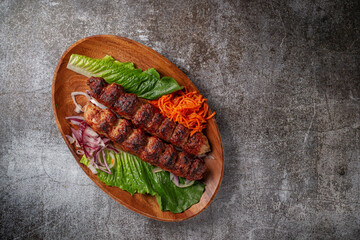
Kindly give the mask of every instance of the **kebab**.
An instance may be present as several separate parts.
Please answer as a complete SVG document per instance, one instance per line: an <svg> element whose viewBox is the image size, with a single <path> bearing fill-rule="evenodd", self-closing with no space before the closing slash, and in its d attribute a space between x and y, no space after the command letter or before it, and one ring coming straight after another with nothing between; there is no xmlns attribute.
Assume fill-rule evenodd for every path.
<svg viewBox="0 0 360 240"><path fill-rule="evenodd" d="M134 127L131 121L117 117L110 109L102 109L89 102L84 108L84 116L85 120L90 126L94 130L98 133L108 138L115 143L115 146L123 150L139 157L143 160L153 165L157 166L178 176L183 177L189 180L198 180L202 179L206 170L206 166L203 160L195 157L185 152L181 152L175 149L173 145L164 142L156 136L149 136L143 129Z"/></svg>
<svg viewBox="0 0 360 240"><path fill-rule="evenodd" d="M135 127L144 129L148 133L174 145L175 146L182 149L186 152L196 156L201 156L210 151L210 146L207 137L201 132L197 132L191 136L190 130L183 125L172 121L168 118L163 116L157 108L151 104L144 101L132 93L126 93L123 87L115 83L109 84L101 78L92 77L88 79L87 83L90 88L90 95L102 104L109 108L122 117L130 120Z"/></svg>

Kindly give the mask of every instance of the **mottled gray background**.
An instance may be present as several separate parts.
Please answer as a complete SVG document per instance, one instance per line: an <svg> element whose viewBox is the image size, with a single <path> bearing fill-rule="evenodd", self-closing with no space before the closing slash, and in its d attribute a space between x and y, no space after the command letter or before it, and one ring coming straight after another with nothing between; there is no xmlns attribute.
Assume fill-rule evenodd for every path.
<svg viewBox="0 0 360 240"><path fill-rule="evenodd" d="M295 1L139 1L6 1L0 1L0 172L1 176L0 215L0 236L4 239L75 239L138 239L142 238L153 239L360 239L360 80L359 76L360 30L360 9L358 1ZM222 185L218 194L208 209L194 218L181 223L165 223L146 218L131 211L111 199L86 176L74 160L57 129L52 111L51 90L53 72L62 53L76 40L95 34L112 34L127 37L153 48L178 66L195 84L208 99L211 107L216 112L225 152L225 170Z"/></svg>

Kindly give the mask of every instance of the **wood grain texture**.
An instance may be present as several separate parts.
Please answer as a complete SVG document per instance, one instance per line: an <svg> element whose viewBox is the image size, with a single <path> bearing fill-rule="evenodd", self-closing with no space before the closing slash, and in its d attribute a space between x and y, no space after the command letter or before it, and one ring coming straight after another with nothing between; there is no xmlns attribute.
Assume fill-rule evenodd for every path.
<svg viewBox="0 0 360 240"><path fill-rule="evenodd" d="M214 118L210 119L206 131L212 150L205 159L208 171L204 181L206 185L205 191L199 203L194 205L190 208L182 213L175 214L168 211L161 211L156 201L155 197L149 195L135 194L132 196L127 192L115 187L107 186L98 179L87 167L80 163L80 158L75 152L74 146L69 143L64 134L70 134L70 127L64 117L69 116L77 115L74 111L75 107L71 98L71 92L90 90L86 84L87 78L72 71L67 69L66 67L70 57L73 53L84 55L94 58L102 58L106 55L110 55L117 60L123 62L129 61L134 63L136 67L145 70L153 67L159 72L161 76L168 76L172 77L181 85L186 86L190 90L194 90L198 91L194 84L188 79L186 75L167 59L153 50L137 42L122 37L109 35L98 35L85 38L78 41L68 48L64 53L60 59L54 74L52 88L52 100L54 115L60 132L73 155L80 166L93 182L116 201L128 208L140 214L157 220L166 221L182 221L195 216L207 208L215 196L220 186L223 174L224 166L224 156L222 143L219 131L216 122ZM86 101L85 97L81 97L76 98L80 104L84 104Z"/></svg>

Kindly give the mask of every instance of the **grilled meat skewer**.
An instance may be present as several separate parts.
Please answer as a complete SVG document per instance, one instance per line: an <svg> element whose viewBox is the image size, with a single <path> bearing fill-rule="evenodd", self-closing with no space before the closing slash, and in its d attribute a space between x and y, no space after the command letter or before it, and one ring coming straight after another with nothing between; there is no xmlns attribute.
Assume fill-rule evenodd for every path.
<svg viewBox="0 0 360 240"><path fill-rule="evenodd" d="M206 170L206 166L203 160L195 157L185 152L179 152L170 144L165 143L157 137L153 136L148 136L144 130L140 128L134 128L133 124L128 120L119 118L111 111L108 108L103 110L89 102L85 107L84 117L86 122L98 133L110 139L118 147L123 150L139 157L143 160L153 165L157 166L178 176L183 177L189 180L198 180L202 179Z"/></svg>
<svg viewBox="0 0 360 240"><path fill-rule="evenodd" d="M131 120L136 127L143 129L152 135L156 136L176 146L181 148L185 151L196 156L202 155L210 151L210 146L207 137L199 131L190 137L190 130L183 125L176 123L165 117L160 113L159 109L149 103L143 102L134 94L130 93L126 93L123 87L114 83L109 85L101 78L90 77L87 83L91 90L91 96L101 103L115 112L122 117Z"/></svg>

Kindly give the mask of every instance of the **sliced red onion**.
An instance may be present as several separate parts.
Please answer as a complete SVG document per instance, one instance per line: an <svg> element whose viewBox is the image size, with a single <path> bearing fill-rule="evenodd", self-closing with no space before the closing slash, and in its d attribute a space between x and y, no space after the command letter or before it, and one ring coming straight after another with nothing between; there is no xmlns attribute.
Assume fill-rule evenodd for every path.
<svg viewBox="0 0 360 240"><path fill-rule="evenodd" d="M70 120L71 123L76 126L78 126L82 123L80 121L72 120Z"/></svg>
<svg viewBox="0 0 360 240"><path fill-rule="evenodd" d="M86 157L87 158L91 158L91 156L89 152L88 152L86 147L84 147L83 150Z"/></svg>
<svg viewBox="0 0 360 240"><path fill-rule="evenodd" d="M75 130L75 129L70 127L70 128L72 132L73 137L74 137L81 147L81 145L82 140L79 130Z"/></svg>
<svg viewBox="0 0 360 240"><path fill-rule="evenodd" d="M75 141L75 145L78 149L79 148L81 147L76 138L74 134L72 132L72 137Z"/></svg>
<svg viewBox="0 0 360 240"><path fill-rule="evenodd" d="M82 95L86 97L86 98L90 100L91 98L87 93L83 92L72 92L71 95L72 96Z"/></svg>
<svg viewBox="0 0 360 240"><path fill-rule="evenodd" d="M85 129L85 134L91 137L97 137L100 135L96 133L91 127L87 126Z"/></svg>
<svg viewBox="0 0 360 240"><path fill-rule="evenodd" d="M97 146L93 146L86 143L85 145L84 143L84 147L90 148L92 150L96 150L100 148Z"/></svg>
<svg viewBox="0 0 360 240"><path fill-rule="evenodd" d="M104 138L102 139L104 144L107 145L110 141L110 139L106 138Z"/></svg>
<svg viewBox="0 0 360 240"><path fill-rule="evenodd" d="M80 138L79 142L82 147L84 143L83 137L86 126L87 128L87 123L85 121L83 122L79 125L79 131L78 129L80 137Z"/></svg>
<svg viewBox="0 0 360 240"><path fill-rule="evenodd" d="M65 117L65 119L70 120L75 120L80 122L85 121L84 117L82 116L68 116L70 117Z"/></svg>
<svg viewBox="0 0 360 240"><path fill-rule="evenodd" d="M67 117L64 119L70 120L72 124L77 126L79 125L84 121L85 121L83 117L77 116L73 116L71 117Z"/></svg>
<svg viewBox="0 0 360 240"><path fill-rule="evenodd" d="M94 162L94 163L97 167L97 164L95 163L99 162L97 160L97 155L98 157L97 151L95 154L94 152L93 158L92 158Z"/></svg>
<svg viewBox="0 0 360 240"><path fill-rule="evenodd" d="M85 121L83 117L79 116L73 116L69 117L65 117L65 119L70 120L73 125L78 125L76 126L80 125L83 121Z"/></svg>
<svg viewBox="0 0 360 240"><path fill-rule="evenodd" d="M96 138L89 137L88 135L83 134L83 143L86 143L88 146L92 147L96 147L103 144L101 143L103 142L101 138L100 137Z"/></svg>
<svg viewBox="0 0 360 240"><path fill-rule="evenodd" d="M176 186L179 186L179 180L178 176L174 175L174 182Z"/></svg>
<svg viewBox="0 0 360 240"><path fill-rule="evenodd" d="M109 167L106 160L105 153L106 152L102 151L103 160L106 168L107 168L109 174L112 174L110 169L109 168Z"/></svg>
<svg viewBox="0 0 360 240"><path fill-rule="evenodd" d="M98 169L105 172L106 171L107 171L105 167L101 166L99 166Z"/></svg>
<svg viewBox="0 0 360 240"><path fill-rule="evenodd" d="M88 160L90 160L90 164L89 162L90 165L94 165L94 157L92 157Z"/></svg>
<svg viewBox="0 0 360 240"><path fill-rule="evenodd" d="M97 162L99 166L104 166L104 163L102 161L102 155L100 151L98 152L97 153Z"/></svg>
<svg viewBox="0 0 360 240"><path fill-rule="evenodd" d="M72 136L66 135L67 138L71 145L72 144L76 141L75 140Z"/></svg>
<svg viewBox="0 0 360 240"><path fill-rule="evenodd" d="M105 138L105 139L100 138L100 141L99 146L101 146L103 148L107 146L107 142L108 144L110 140ZM106 141L106 145L105 143Z"/></svg>
<svg viewBox="0 0 360 240"><path fill-rule="evenodd" d="M184 184L181 184L179 181L179 180L178 176L177 176L172 173L170 173L170 179L177 187L181 188L185 188L191 186L196 182L194 181L190 181L186 179Z"/></svg>
<svg viewBox="0 0 360 240"><path fill-rule="evenodd" d="M170 180L177 186L179 186L179 181L178 176L177 176L172 173L170 173Z"/></svg>
<svg viewBox="0 0 360 240"><path fill-rule="evenodd" d="M68 135L68 138L72 138L74 140L68 139L71 143L75 142L77 147L82 147L82 150L76 150L77 154L85 155L86 158L90 159L89 167L95 175L97 173L96 168L109 174L113 174L110 169L114 166L115 162L115 157L113 152L120 153L117 149L111 146L107 146L110 144L110 139L102 137L93 130L86 122L83 117L77 116L65 118L69 120L74 124L79 126L77 130L71 127L70 128L72 132L72 137ZM113 160L112 160L110 167L107 163L104 148L111 150L110 155ZM79 94L76 92L71 96L82 95L86 94Z"/></svg>
<svg viewBox="0 0 360 240"><path fill-rule="evenodd" d="M111 174L111 172L109 172L106 168L101 166L102 167L99 167L100 170L109 174Z"/></svg>
<svg viewBox="0 0 360 240"><path fill-rule="evenodd" d="M99 149L93 149L88 147L84 145L83 148L86 152L89 157L93 157L94 156L94 152Z"/></svg>
<svg viewBox="0 0 360 240"><path fill-rule="evenodd" d="M79 149L75 151L77 152L76 153L79 155L84 155L84 151Z"/></svg>
<svg viewBox="0 0 360 240"><path fill-rule="evenodd" d="M107 150L108 149L117 153L119 153L119 150L111 146L107 146Z"/></svg>

